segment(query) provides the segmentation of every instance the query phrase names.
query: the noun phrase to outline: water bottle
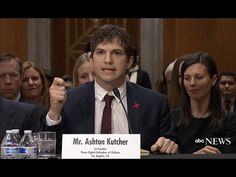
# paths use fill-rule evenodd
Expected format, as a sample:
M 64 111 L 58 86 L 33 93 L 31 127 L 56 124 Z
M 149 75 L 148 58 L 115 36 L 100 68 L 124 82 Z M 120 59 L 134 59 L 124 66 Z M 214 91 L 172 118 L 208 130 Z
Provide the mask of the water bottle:
M 31 130 L 24 130 L 24 135 L 21 140 L 18 147 L 19 147 L 19 152 L 18 157 L 21 159 L 32 159 L 37 158 L 37 148 L 36 144 L 33 139 L 32 132 Z
M 13 136 L 12 131 L 13 130 L 6 130 L 6 134 L 2 141 L 1 146 L 1 158 L 4 159 L 13 159 L 17 158 L 18 152 L 18 144 L 17 139 Z
M 12 129 L 12 133 L 13 135 L 16 139 L 18 143 L 18 145 L 21 139 L 21 137 L 19 133 L 19 129 Z

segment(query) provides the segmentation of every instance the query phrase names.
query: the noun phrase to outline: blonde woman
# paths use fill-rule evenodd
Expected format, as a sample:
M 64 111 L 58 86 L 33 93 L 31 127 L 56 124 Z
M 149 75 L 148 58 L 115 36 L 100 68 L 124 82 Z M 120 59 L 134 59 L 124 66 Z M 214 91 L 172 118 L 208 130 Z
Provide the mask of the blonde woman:
M 86 53 L 83 53 L 81 56 L 80 55 L 76 61 L 73 71 L 73 86 L 76 87 L 80 86 L 80 85 L 90 81 L 93 81 L 94 79 L 93 68 L 93 64 L 90 58 L 90 52 Z
M 46 78 L 44 72 L 32 62 L 31 61 L 27 61 L 23 63 L 23 77 L 21 89 L 21 93 L 24 98 L 36 104 L 41 105 L 48 107 L 49 105 L 48 92 L 48 88 Z

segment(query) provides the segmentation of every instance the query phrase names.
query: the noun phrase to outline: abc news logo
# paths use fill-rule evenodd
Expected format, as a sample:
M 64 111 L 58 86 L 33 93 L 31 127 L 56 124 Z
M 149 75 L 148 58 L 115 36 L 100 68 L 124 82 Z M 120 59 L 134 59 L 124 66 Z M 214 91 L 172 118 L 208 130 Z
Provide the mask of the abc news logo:
M 204 139 L 197 138 L 196 140 L 195 138 L 195 143 L 199 144 L 212 145 L 231 145 L 231 138 L 202 138 Z

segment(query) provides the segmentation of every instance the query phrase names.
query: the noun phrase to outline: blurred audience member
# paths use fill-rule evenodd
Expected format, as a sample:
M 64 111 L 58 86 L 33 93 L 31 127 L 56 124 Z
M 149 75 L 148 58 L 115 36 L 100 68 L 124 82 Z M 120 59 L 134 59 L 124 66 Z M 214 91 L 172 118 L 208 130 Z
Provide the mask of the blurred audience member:
M 177 59 L 176 58 L 173 62 L 169 63 L 163 71 L 162 75 L 162 79 L 158 80 L 156 83 L 156 90 L 165 95 L 169 94 L 168 93 L 168 88 L 171 81 L 172 74 L 171 74 L 175 63 Z
M 24 130 L 29 129 L 35 132 L 40 131 L 44 127 L 45 119 L 46 114 L 48 110 L 43 107 L 36 106 L 24 103 L 19 102 L 29 102 L 21 95 L 20 91 L 22 84 L 22 63 L 20 59 L 12 54 L 6 53 L 2 53 L 0 56 L 0 142 L 4 135 L 7 129 L 12 129 L 16 128 L 20 129 L 20 134 L 23 135 Z
M 167 92 L 168 94 L 168 89 L 171 82 L 172 76 L 172 74 L 173 68 L 177 60 L 176 58 L 173 62 L 169 63 L 165 70 L 164 71 L 164 77 L 163 75 L 164 79 L 162 80 L 165 80 L 167 87 Z
M 182 79 L 181 75 L 181 71 L 182 65 L 186 57 L 190 56 L 190 54 L 182 56 L 180 58 L 176 59 L 176 60 L 173 67 L 171 74 L 171 79 L 169 84 L 167 96 L 168 96 L 169 105 L 171 109 L 178 108 L 180 106 L 180 102 L 181 84 L 181 79 Z
M 150 78 L 147 72 L 141 69 L 140 64 L 140 55 L 139 57 L 138 52 L 136 48 L 133 48 L 133 54 L 134 62 L 131 68 L 131 69 L 128 70 L 128 79 L 129 81 L 137 84 L 149 89 L 152 89 L 151 82 L 150 83 Z
M 93 68 L 93 64 L 90 58 L 91 53 L 89 52 L 87 53 L 85 53 L 78 57 L 78 59 L 76 61 L 73 71 L 73 86 L 76 87 L 77 87 L 89 81 L 93 81 L 94 79 Z
M 225 71 L 221 73 L 219 79 L 219 85 L 221 94 L 222 102 L 222 106 L 223 110 L 227 111 L 236 112 L 236 98 L 235 100 L 236 94 L 236 74 L 233 72 L 227 71 Z
M 4 54 L 0 54 L 0 96 L 1 96 L 8 99 L 17 101 L 21 101 L 22 98 L 20 92 L 22 81 L 22 63 L 20 59 L 12 54 L 6 53 L 2 53 Z
M 47 107 L 49 106 L 48 91 L 47 81 L 44 73 L 42 69 L 41 69 L 32 62 L 30 61 L 25 61 L 23 64 L 23 77 L 21 89 L 21 93 L 24 98 L 30 101 L 35 104 L 41 105 Z
M 165 95 L 167 94 L 167 89 L 165 84 L 163 80 L 163 78 L 160 79 L 159 78 L 155 84 L 155 87 L 156 91 L 157 91 Z
M 62 78 L 65 82 L 66 86 L 65 84 L 66 90 L 67 90 L 72 88 L 73 84 L 73 80 L 72 76 L 68 75 L 64 75 Z

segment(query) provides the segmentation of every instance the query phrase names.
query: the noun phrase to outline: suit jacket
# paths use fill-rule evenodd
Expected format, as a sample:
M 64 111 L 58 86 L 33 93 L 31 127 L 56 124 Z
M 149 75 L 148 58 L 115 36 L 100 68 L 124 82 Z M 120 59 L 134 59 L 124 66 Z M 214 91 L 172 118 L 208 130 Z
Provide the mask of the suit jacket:
M 191 117 L 191 121 L 189 125 L 187 127 L 179 126 L 178 123 L 180 119 L 180 108 L 176 108 L 171 111 L 171 116 L 174 121 L 176 126 L 176 130 L 179 142 L 179 152 L 182 153 L 187 154 L 195 152 L 201 149 L 207 145 L 213 146 L 217 148 L 223 153 L 236 153 L 236 114 L 231 112 L 222 112 L 222 123 L 223 127 L 219 127 L 211 125 L 212 116 L 211 115 L 203 119 L 202 119 Z M 206 138 L 208 138 L 208 140 L 212 140 L 212 143 L 211 141 L 207 141 Z M 202 142 L 198 142 L 198 140 L 204 141 Z M 225 140 L 228 139 L 228 142 Z
M 45 111 L 44 113 L 42 112 L 33 105 L 32 105 L 25 103 L 17 102 L 9 100 L 2 98 L 0 98 L 0 142 L 1 142 L 6 133 L 6 130 L 11 129 L 16 129 L 16 128 L 20 130 L 20 135 L 22 136 L 24 132 L 24 130 L 31 130 L 35 132 L 42 130 L 43 126 L 40 120 L 45 119 Z
M 132 83 L 135 83 L 144 87 L 150 89 L 152 89 L 151 83 L 148 73 L 146 71 L 139 69 L 135 70 L 132 70 L 132 71 L 128 73 L 130 78 L 133 74 L 137 73 L 137 78 L 136 83 L 135 81 Z
M 150 150 L 151 145 L 155 143 L 158 138 L 162 136 L 169 138 L 176 141 L 176 136 L 174 132 L 174 127 L 172 122 L 170 118 L 169 109 L 167 101 L 167 98 L 159 93 L 144 88 L 132 83 L 127 82 L 127 94 L 128 116 L 133 133 L 134 134 L 141 134 L 141 144 L 142 148 Z M 63 108 L 62 115 L 62 120 L 61 125 L 56 126 L 62 126 L 63 133 L 76 134 L 93 134 L 95 129 L 95 122 L 94 118 L 95 108 L 95 101 L 94 80 L 93 82 L 89 82 L 77 88 L 70 89 L 67 94 L 67 100 Z
M 137 73 L 138 71 L 137 76 L 137 84 L 149 89 L 153 89 L 152 88 L 149 76 L 147 72 L 143 70 L 138 70 Z
M 234 104 L 234 108 L 233 112 L 235 112 L 236 114 L 236 100 L 235 98 Z
M 19 102 L 21 102 L 35 105 L 40 113 L 41 113 L 45 116 L 40 116 L 41 118 L 40 123 L 41 121 L 40 125 L 41 123 L 41 128 L 42 126 L 44 130 L 45 129 L 46 123 L 46 118 L 45 118 L 49 110 L 50 109 L 46 107 L 41 105 L 38 103 L 33 102 L 25 98 L 21 95 L 20 100 L 19 98 Z

